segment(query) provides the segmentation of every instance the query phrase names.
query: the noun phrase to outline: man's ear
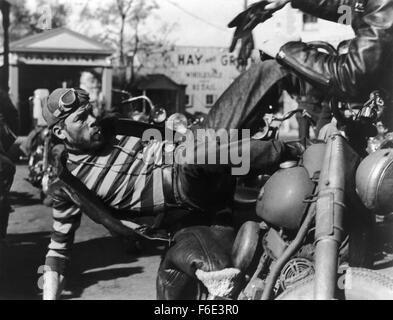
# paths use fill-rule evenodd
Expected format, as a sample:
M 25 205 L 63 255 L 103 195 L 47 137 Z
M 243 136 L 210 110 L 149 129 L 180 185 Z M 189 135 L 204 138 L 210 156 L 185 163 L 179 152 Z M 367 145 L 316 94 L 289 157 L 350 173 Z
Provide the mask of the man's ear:
M 55 125 L 52 130 L 55 136 L 61 140 L 65 140 L 66 138 L 65 134 L 64 133 L 64 128 L 60 125 Z

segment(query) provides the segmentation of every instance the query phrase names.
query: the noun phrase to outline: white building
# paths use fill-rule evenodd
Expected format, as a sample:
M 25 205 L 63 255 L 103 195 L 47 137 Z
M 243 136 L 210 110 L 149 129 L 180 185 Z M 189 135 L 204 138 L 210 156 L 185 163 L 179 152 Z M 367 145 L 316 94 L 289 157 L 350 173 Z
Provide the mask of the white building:
M 207 113 L 209 109 L 223 92 L 240 73 L 236 67 L 236 56 L 229 53 L 228 48 L 212 47 L 200 47 L 178 46 L 163 55 L 161 54 L 156 54 L 145 57 L 141 71 L 143 73 L 159 73 L 164 74 L 179 84 L 187 85 L 186 90 L 186 111 L 191 113 L 200 112 Z
M 258 47 L 258 43 L 266 39 L 269 39 L 277 35 L 283 34 L 300 36 L 301 40 L 307 42 L 317 40 L 326 41 L 335 46 L 343 40 L 349 39 L 354 37 L 353 31 L 350 25 L 346 25 L 332 22 L 316 18 L 291 7 L 290 4 L 276 13 L 271 19 L 260 25 L 254 30 L 254 37 Z M 350 17 L 346 11 L 343 10 L 341 22 L 350 23 Z

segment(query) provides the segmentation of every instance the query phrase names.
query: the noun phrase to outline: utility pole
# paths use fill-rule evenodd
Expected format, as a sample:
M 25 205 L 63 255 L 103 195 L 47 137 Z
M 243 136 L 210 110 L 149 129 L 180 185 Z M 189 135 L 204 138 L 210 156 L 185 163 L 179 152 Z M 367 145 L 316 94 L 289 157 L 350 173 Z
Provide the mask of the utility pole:
M 244 9 L 245 11 L 248 7 L 248 0 L 244 0 Z
M 1 89 L 8 93 L 9 89 L 9 36 L 10 14 L 10 4 L 5 0 L 0 0 L 0 8 L 2 16 L 3 36 L 4 34 L 3 45 L 3 65 L 2 76 L 0 80 L 0 89 Z

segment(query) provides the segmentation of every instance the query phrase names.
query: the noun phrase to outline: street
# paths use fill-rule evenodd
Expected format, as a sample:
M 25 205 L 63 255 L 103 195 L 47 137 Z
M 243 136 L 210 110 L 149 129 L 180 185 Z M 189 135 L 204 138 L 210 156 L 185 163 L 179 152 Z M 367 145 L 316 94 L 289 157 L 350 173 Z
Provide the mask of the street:
M 155 276 L 159 265 L 161 252 L 160 248 L 153 247 L 144 249 L 142 254 L 138 255 L 127 253 L 121 242 L 117 239 L 112 237 L 107 230 L 84 216 L 81 225 L 76 234 L 75 243 L 65 290 L 62 299 L 103 299 L 107 300 L 120 299 L 132 300 L 137 299 L 155 299 Z M 14 182 L 11 192 L 11 204 L 14 210 L 10 216 L 7 240 L 8 248 L 4 279 L 0 283 L 0 299 L 42 299 L 41 285 L 42 281 L 42 272 L 50 236 L 52 222 L 51 209 L 43 205 L 39 198 L 39 191 L 24 180 L 27 176 L 27 166 L 18 164 Z
M 112 237 L 107 230 L 84 216 L 81 225 L 76 234 L 75 243 L 70 267 L 68 271 L 66 287 L 61 298 L 68 300 L 83 300 L 87 299 L 100 300 L 137 300 L 155 299 L 155 278 L 160 260 L 162 248 L 151 245 L 143 248 L 143 253 L 139 254 L 127 253 L 123 243 L 118 239 Z M 5 277 L 0 280 L 0 300 L 7 299 L 26 299 L 33 300 L 42 298 L 42 272 L 50 236 L 52 222 L 51 209 L 43 205 L 39 197 L 39 192 L 26 181 L 27 173 L 27 166 L 18 164 L 14 182 L 11 192 L 11 204 L 14 210 L 11 214 L 9 223 L 7 241 L 7 260 L 5 268 Z M 385 241 L 393 236 L 391 232 L 393 225 L 391 218 L 384 223 L 378 222 L 376 243 L 384 252 L 384 257 L 378 256 L 376 268 L 391 267 L 393 259 L 391 241 Z M 393 268 L 388 268 L 386 272 L 390 276 L 393 272 Z

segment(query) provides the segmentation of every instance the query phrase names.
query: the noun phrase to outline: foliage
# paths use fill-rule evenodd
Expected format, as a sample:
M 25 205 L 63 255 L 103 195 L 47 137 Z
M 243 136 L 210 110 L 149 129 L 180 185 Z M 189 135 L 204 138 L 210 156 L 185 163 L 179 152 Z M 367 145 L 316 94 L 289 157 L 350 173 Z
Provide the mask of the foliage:
M 43 8 L 47 7 L 50 3 L 51 21 L 51 28 L 55 28 L 65 26 L 67 23 L 67 19 L 70 9 L 67 5 L 57 3 L 54 1 L 36 0 L 36 6 L 37 10 L 34 11 L 28 8 L 24 0 L 16 0 L 11 7 L 11 22 L 9 30 L 10 34 L 10 41 L 14 41 L 27 36 L 44 31 L 40 22 L 42 20 L 44 12 Z
M 147 52 L 161 50 L 170 44 L 167 37 L 174 27 L 163 23 L 159 34 L 153 34 L 146 29 L 147 19 L 151 18 L 159 8 L 156 0 L 109 0 L 106 6 L 92 10 L 87 6 L 81 15 L 87 20 L 100 23 L 100 28 L 96 28 L 97 32 L 92 36 L 116 49 L 117 53 L 115 61 L 119 75 L 119 81 L 123 83 L 127 82 L 131 83 L 135 80 L 135 76 L 140 68 L 140 63 L 136 57 L 142 55 L 146 56 Z

